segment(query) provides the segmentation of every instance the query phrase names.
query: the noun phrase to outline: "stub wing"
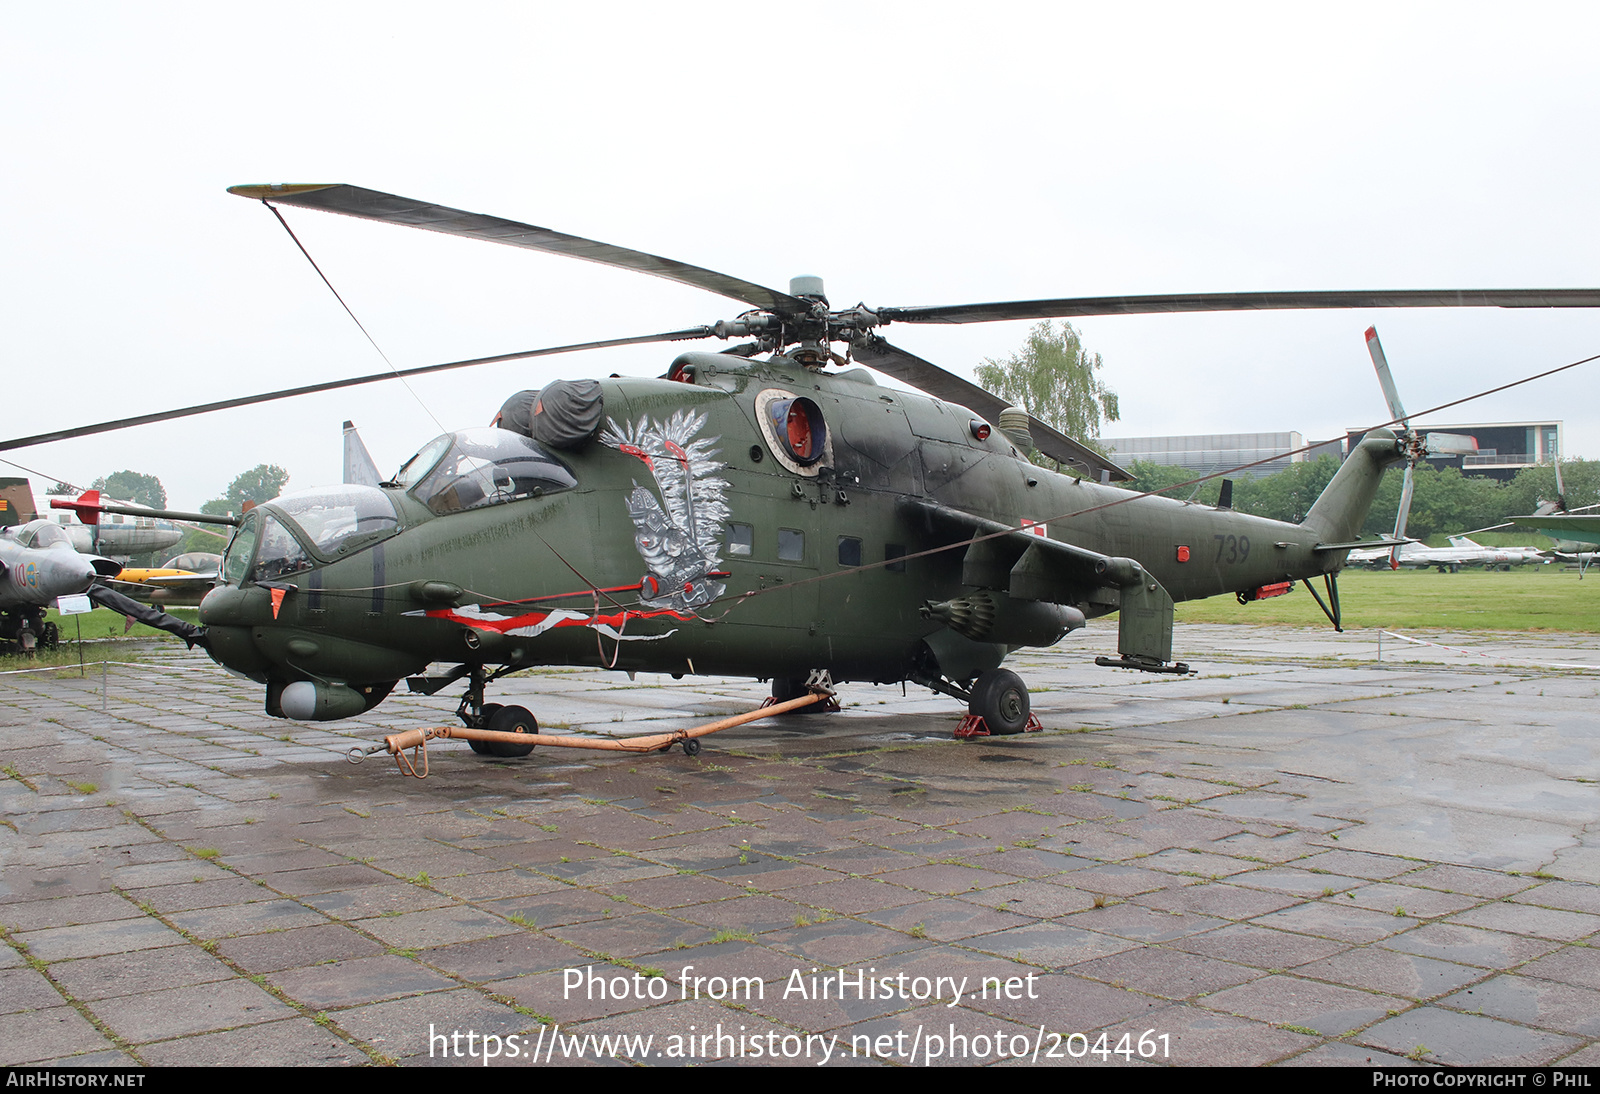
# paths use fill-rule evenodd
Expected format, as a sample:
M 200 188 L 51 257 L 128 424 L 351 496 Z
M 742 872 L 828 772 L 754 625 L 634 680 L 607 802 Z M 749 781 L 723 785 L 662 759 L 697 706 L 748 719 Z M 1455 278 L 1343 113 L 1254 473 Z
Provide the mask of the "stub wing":
M 1005 591 L 1013 601 L 1038 601 L 1063 605 L 1086 604 L 1119 614 L 1118 649 L 1123 658 L 1119 665 L 1158 671 L 1172 659 L 1173 599 L 1161 584 L 1136 559 L 1110 556 L 920 499 L 905 498 L 899 504 L 899 515 L 909 523 L 953 541 L 970 539 L 962 560 L 962 585 Z

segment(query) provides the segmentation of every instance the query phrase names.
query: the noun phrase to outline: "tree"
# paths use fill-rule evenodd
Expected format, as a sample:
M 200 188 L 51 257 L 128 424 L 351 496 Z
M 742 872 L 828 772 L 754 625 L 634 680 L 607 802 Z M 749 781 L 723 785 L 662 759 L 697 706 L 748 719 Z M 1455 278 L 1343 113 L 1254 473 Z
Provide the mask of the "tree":
M 1539 502 L 1555 502 L 1557 494 L 1554 470 L 1549 464 L 1522 469 L 1508 485 L 1504 515 L 1525 515 L 1533 513 Z M 1576 459 L 1562 459 L 1562 478 L 1569 510 L 1600 502 L 1600 461 Z
M 1192 482 L 1204 472 L 1172 465 L 1162 465 L 1143 460 L 1133 460 L 1125 468 L 1134 476 L 1133 481 L 1117 484 L 1123 488 L 1139 492 L 1157 493 L 1180 501 L 1192 498 L 1204 504 L 1214 505 L 1220 496 L 1220 479 L 1212 479 L 1199 485 L 1198 492 Z
M 164 487 L 156 476 L 125 470 L 96 479 L 89 489 L 98 490 L 113 498 L 156 509 L 166 509 L 167 497 Z
M 195 525 L 189 527 L 175 553 L 199 552 L 216 554 L 221 552 L 231 536 L 232 529 L 223 526 Z M 240 506 L 233 505 L 223 497 L 205 502 L 199 511 L 209 515 L 224 515 L 230 512 L 239 512 Z
M 1239 511 L 1291 523 L 1300 523 L 1339 469 L 1339 462 L 1329 455 L 1323 455 L 1316 460 L 1294 462 L 1282 471 L 1257 479 L 1241 476 L 1235 486 L 1234 507 Z
M 1105 387 L 1097 375 L 1102 363 L 1101 357 L 1083 349 L 1079 333 L 1064 320 L 1058 330 L 1049 319 L 1031 327 L 1023 349 L 1004 360 L 987 359 L 974 370 L 979 383 L 997 396 L 1027 410 L 1031 415 L 1097 450 L 1102 420 L 1109 422 L 1120 419 L 1117 395 Z
M 289 473 L 279 466 L 262 464 L 237 476 L 230 485 L 224 499 L 229 503 L 231 510 L 237 513 L 242 510 L 246 501 L 258 504 L 272 499 L 280 495 L 289 478 Z
M 81 492 L 71 485 L 63 482 L 56 482 L 46 490 L 46 496 L 63 496 L 76 495 Z

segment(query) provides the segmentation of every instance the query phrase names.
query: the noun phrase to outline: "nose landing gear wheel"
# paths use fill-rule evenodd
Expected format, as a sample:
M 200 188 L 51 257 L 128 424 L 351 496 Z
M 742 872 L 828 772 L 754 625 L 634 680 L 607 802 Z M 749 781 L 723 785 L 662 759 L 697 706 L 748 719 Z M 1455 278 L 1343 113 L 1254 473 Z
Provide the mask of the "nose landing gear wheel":
M 536 719 L 527 709 L 519 706 L 503 706 L 487 719 L 486 728 L 493 731 L 537 735 L 538 729 Z M 522 745 L 491 741 L 486 743 L 490 755 L 501 758 L 518 758 L 528 756 L 533 750 L 534 744 Z
M 972 689 L 969 712 L 982 718 L 991 732 L 998 735 L 1020 734 L 1026 728 L 1031 710 L 1031 703 L 1026 685 L 1018 675 L 1008 670 L 995 669 L 981 673 Z

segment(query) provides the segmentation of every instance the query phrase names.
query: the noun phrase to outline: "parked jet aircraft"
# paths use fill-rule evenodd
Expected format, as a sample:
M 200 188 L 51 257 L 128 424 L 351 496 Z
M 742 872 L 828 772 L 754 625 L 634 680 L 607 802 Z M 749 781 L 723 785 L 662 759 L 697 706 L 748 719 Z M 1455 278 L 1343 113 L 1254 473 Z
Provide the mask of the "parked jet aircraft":
M 111 581 L 117 588 L 134 598 L 165 606 L 178 605 L 197 606 L 214 585 L 221 563 L 221 554 L 190 551 L 169 559 L 159 567 L 145 568 L 125 568 Z
M 1527 547 L 1496 548 L 1483 546 L 1464 536 L 1450 537 L 1450 547 L 1435 548 L 1413 541 L 1398 549 L 1397 567 L 1389 549 L 1353 550 L 1348 558 L 1351 565 L 1365 565 L 1375 569 L 1406 567 L 1422 569 L 1436 568 L 1441 572 L 1457 572 L 1463 567 L 1482 565 L 1488 568 L 1508 569 L 1512 565 L 1549 562 L 1547 554 L 1537 548 Z
M 55 624 L 45 622 L 44 613 L 59 597 L 84 593 L 101 577 L 115 576 L 122 567 L 110 559 L 85 555 L 75 551 L 68 532 L 60 526 L 40 518 L 19 527 L 0 529 L 0 646 L 30 651 L 38 647 L 54 648 L 58 637 Z

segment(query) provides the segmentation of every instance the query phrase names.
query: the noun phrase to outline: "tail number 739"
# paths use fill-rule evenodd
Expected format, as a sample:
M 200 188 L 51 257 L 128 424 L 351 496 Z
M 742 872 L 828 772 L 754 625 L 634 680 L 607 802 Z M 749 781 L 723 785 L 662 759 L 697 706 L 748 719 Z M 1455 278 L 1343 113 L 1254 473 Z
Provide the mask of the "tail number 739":
M 1217 544 L 1216 565 L 1243 563 L 1248 557 L 1250 549 L 1250 539 L 1246 536 L 1215 534 L 1213 538 Z

